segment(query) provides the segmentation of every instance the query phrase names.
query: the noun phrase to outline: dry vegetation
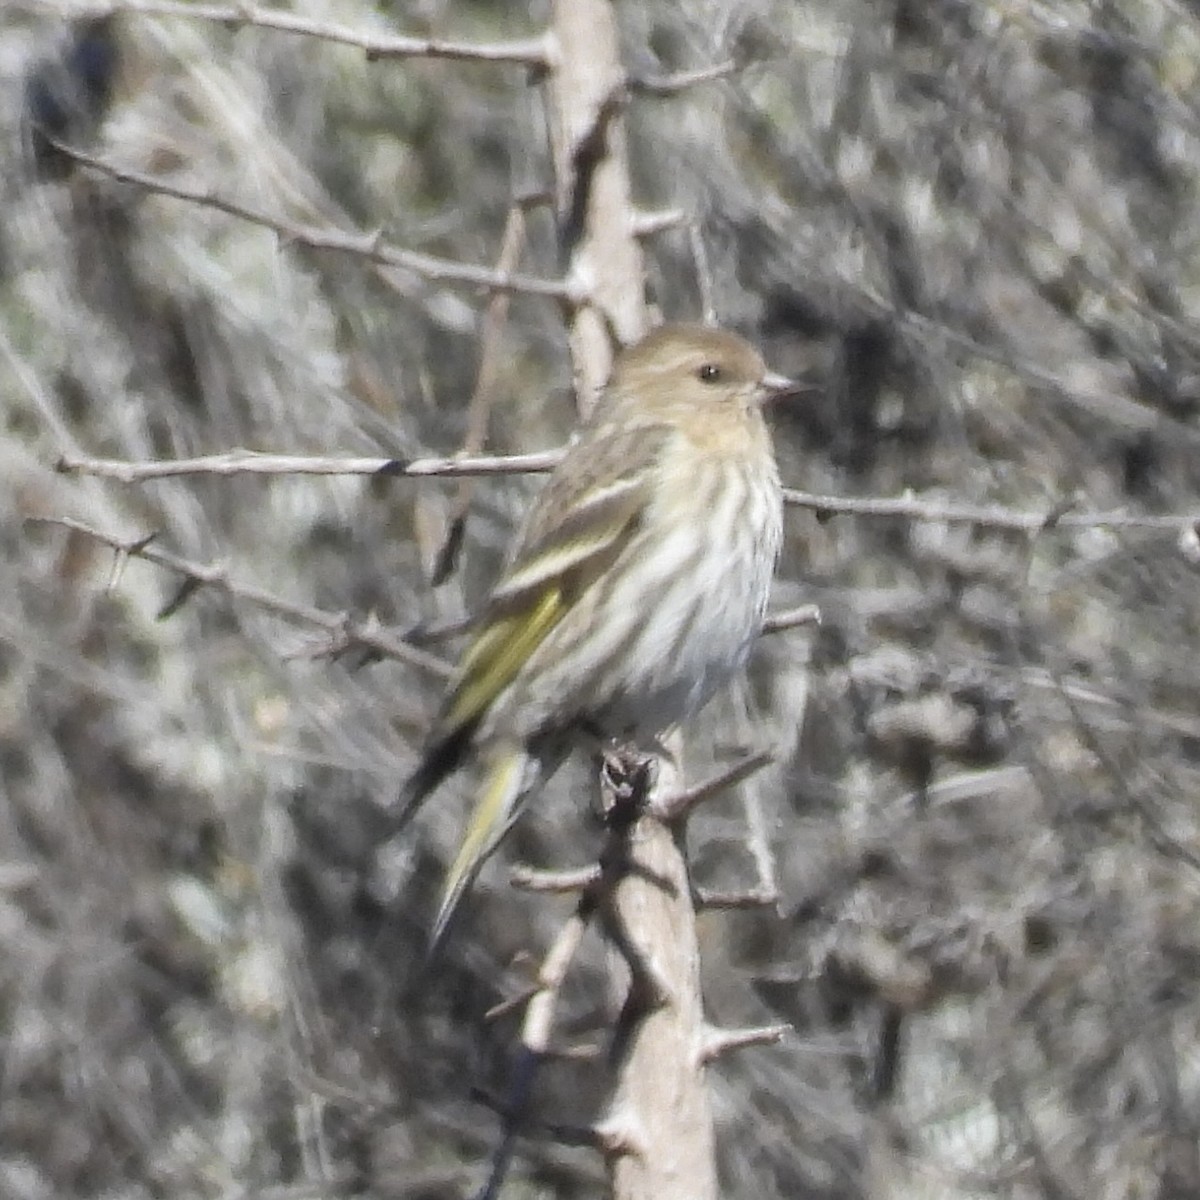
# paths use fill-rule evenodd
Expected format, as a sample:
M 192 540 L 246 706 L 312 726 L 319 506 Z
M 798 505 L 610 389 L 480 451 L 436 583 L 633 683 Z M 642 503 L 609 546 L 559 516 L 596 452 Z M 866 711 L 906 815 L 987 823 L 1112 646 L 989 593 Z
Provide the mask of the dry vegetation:
M 1200 543 L 1187 513 L 1200 510 L 1200 220 L 1200 15 L 1182 0 L 862 0 L 621 6 L 628 71 L 647 80 L 732 59 L 735 71 L 673 95 L 633 94 L 629 115 L 638 203 L 694 217 L 708 258 L 716 312 L 789 370 L 798 331 L 820 338 L 828 386 L 776 422 L 784 479 L 812 494 L 922 498 L 1046 514 L 1044 529 L 792 508 L 777 606 L 817 601 L 824 624 L 765 639 L 746 688 L 710 707 L 692 737 L 695 778 L 745 746 L 774 748 L 775 766 L 699 811 L 690 831 L 697 883 L 724 890 L 757 884 L 766 843 L 780 908 L 701 915 L 708 1010 L 725 1025 L 791 1022 L 787 1041 L 724 1059 L 711 1073 L 726 1194 L 741 1197 L 1178 1197 L 1200 1192 L 1200 828 Z M 328 634 L 207 587 L 180 595 L 180 575 L 27 517 L 69 515 L 122 538 L 157 531 L 156 545 L 295 603 L 399 627 L 462 615 L 483 592 L 534 478 L 480 480 L 456 569 L 436 590 L 427 580 L 460 498 L 456 482 L 362 477 L 181 477 L 133 485 L 54 473 L 64 452 L 143 460 L 228 451 L 397 456 L 451 453 L 467 439 L 486 294 L 355 255 L 322 251 L 205 204 L 173 199 L 31 150 L 21 114 L 47 72 L 94 67 L 51 3 L 7 0 L 0 32 L 0 555 L 0 1193 L 7 1197 L 435 1197 L 468 1194 L 494 1141 L 515 1017 L 484 1014 L 522 988 L 569 902 L 511 891 L 506 864 L 586 865 L 602 838 L 563 774 L 485 875 L 457 943 L 436 975 L 423 967 L 424 930 L 465 797 L 451 794 L 403 843 L 386 837 L 385 810 L 437 698 L 436 672 L 358 652 L 328 657 Z M 542 102 L 522 66 L 366 58 L 361 48 L 265 29 L 123 12 L 86 35 L 118 57 L 112 96 L 63 130 L 108 162 L 235 202 L 295 227 L 385 234 L 390 244 L 480 265 L 498 261 L 511 202 L 549 185 Z M 546 1069 L 508 1195 L 583 1196 L 603 1190 L 601 1160 L 575 1136 L 604 1112 L 607 998 L 603 947 L 591 940 L 563 997 L 562 1040 L 601 1050 Z M 574 411 L 563 323 L 552 299 L 512 296 L 489 388 L 493 451 L 552 448 L 569 433 Z M 293 10 L 374 37 L 402 31 L 486 41 L 537 33 L 505 5 L 425 0 L 399 29 L 367 0 L 297 0 Z M 650 296 L 666 316 L 698 316 L 704 302 L 686 229 L 647 240 Z M 520 270 L 550 280 L 558 270 L 552 220 L 532 204 Z M 1179 514 L 1178 525 L 1110 528 L 1079 513 Z

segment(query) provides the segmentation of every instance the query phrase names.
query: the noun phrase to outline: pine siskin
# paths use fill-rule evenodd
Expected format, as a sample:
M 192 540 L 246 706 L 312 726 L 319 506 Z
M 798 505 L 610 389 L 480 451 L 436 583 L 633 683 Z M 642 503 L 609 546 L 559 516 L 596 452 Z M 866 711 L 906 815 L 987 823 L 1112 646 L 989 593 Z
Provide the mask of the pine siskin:
M 462 846 L 447 876 L 432 939 L 437 944 L 457 903 L 534 788 L 552 774 L 579 735 L 645 743 L 698 710 L 744 663 L 762 624 L 782 532 L 782 498 L 777 466 L 760 404 L 794 385 L 769 371 L 753 346 L 729 332 L 700 326 L 670 325 L 659 328 L 620 355 L 595 411 L 535 502 L 459 666 L 420 764 L 402 791 L 399 823 L 405 824 L 428 794 L 475 753 L 483 760 L 484 780 Z

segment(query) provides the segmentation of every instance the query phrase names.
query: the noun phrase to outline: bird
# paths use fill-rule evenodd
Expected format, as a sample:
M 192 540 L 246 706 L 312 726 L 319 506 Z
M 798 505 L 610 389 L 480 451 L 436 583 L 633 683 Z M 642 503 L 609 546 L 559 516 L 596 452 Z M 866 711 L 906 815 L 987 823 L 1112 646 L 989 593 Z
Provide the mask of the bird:
M 449 775 L 476 759 L 483 779 L 459 851 L 447 873 L 429 944 L 439 946 L 462 895 L 523 808 L 578 742 L 648 746 L 699 710 L 744 664 L 763 623 L 782 538 L 782 489 L 763 403 L 800 388 L 795 382 L 770 371 L 755 346 L 730 331 L 706 325 L 665 324 L 619 353 L 595 408 L 529 510 L 498 581 L 482 608 L 418 763 L 400 792 L 395 829 L 401 829 Z

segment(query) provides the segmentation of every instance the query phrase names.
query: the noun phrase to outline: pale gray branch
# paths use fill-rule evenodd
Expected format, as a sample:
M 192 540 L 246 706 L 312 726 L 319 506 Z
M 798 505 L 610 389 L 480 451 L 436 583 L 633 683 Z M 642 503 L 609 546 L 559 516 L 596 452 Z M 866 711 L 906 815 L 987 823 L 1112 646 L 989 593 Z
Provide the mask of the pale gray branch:
M 690 222 L 686 213 L 678 209 L 667 209 L 665 210 L 645 211 L 635 214 L 633 220 L 633 232 L 636 237 L 643 238 L 684 226 Z
M 22 7 L 53 11 L 69 19 L 124 14 L 198 20 L 234 27 L 253 27 L 346 45 L 363 50 L 368 59 L 424 57 L 486 63 L 544 67 L 551 61 L 552 45 L 546 33 L 527 38 L 481 43 L 462 42 L 445 39 L 373 33 L 247 2 L 229 5 L 180 3 L 173 0 L 98 0 L 79 4 L 55 2 L 51 0 L 22 0 Z
M 187 459 L 138 462 L 95 458 L 66 454 L 57 461 L 56 468 L 63 473 L 105 477 L 128 483 L 188 475 L 380 475 L 400 477 L 450 477 L 544 472 L 552 469 L 562 458 L 565 449 L 557 448 L 546 451 L 522 455 L 433 457 L 410 460 L 374 457 L 348 458 L 264 454 L 240 449 L 220 454 Z
M 629 87 L 634 91 L 648 96 L 665 97 L 674 96 L 697 85 L 726 78 L 738 70 L 738 64 L 730 58 L 720 63 L 661 76 L 638 76 L 629 78 Z
M 598 863 L 571 870 L 541 870 L 524 866 L 517 866 L 510 872 L 510 881 L 513 887 L 523 891 L 561 894 L 582 891 L 598 883 L 601 879 L 602 869 Z
M 936 500 L 924 500 L 916 496 L 855 498 L 818 495 L 785 488 L 784 499 L 787 504 L 812 510 L 819 515 L 851 514 L 878 517 L 900 517 L 923 521 L 968 524 L 1036 533 L 1055 529 L 1122 528 L 1177 532 L 1186 527 L 1200 524 L 1200 511 L 1171 514 L 1139 514 L 1120 510 L 1075 512 L 1061 508 L 1042 511 L 1024 511 L 998 506 L 961 504 Z
M 660 800 L 655 809 L 666 822 L 677 821 L 687 814 L 699 803 L 755 774 L 774 760 L 771 751 L 759 751 L 741 759 L 700 783 Z
M 778 892 L 774 887 L 758 887 L 733 891 L 720 891 L 703 888 L 695 888 L 693 896 L 698 910 L 727 910 L 757 908 L 770 908 L 776 906 L 781 898 Z
M 175 183 L 128 167 L 122 167 L 51 138 L 52 145 L 80 165 L 149 192 L 211 208 L 275 232 L 281 239 L 315 249 L 354 255 L 372 263 L 408 271 L 435 282 L 545 297 L 575 305 L 586 299 L 581 288 L 560 280 L 549 280 L 473 264 L 463 263 L 387 244 L 381 232 L 369 233 L 349 232 L 329 227 L 299 224 L 221 196 L 207 188 Z
M 30 522 L 54 525 L 74 531 L 111 547 L 118 555 L 113 577 L 128 558 L 140 558 L 182 575 L 192 590 L 181 592 L 160 616 L 176 611 L 192 592 L 207 587 L 281 617 L 321 629 L 328 635 L 328 643 L 320 649 L 322 654 L 331 656 L 355 649 L 364 650 L 396 659 L 443 678 L 452 675 L 452 667 L 439 658 L 388 633 L 372 620 L 358 621 L 345 613 L 334 613 L 286 600 L 258 587 L 231 578 L 225 565 L 197 563 L 152 547 L 153 534 L 136 538 L 124 538 L 93 528 L 69 517 L 30 517 Z
M 527 454 L 430 457 L 409 460 L 378 457 L 350 458 L 276 455 L 240 450 L 189 459 L 139 462 L 64 454 L 55 465 L 62 473 L 99 476 L 129 483 L 183 475 L 301 474 L 322 475 L 389 475 L 399 477 L 453 477 L 551 472 L 567 451 L 565 446 Z M 841 497 L 784 489 L 786 504 L 811 510 L 820 516 L 849 515 L 974 525 L 1035 533 L 1064 529 L 1113 528 L 1177 533 L 1200 526 L 1200 510 L 1163 514 L 1134 513 L 1123 510 L 1072 511 L 1063 509 L 1023 510 L 996 505 L 978 505 L 923 499 L 917 496 L 885 497 Z M 772 632 L 821 621 L 817 606 L 807 605 L 767 618 L 763 631 Z
M 768 615 L 764 622 L 762 632 L 768 634 L 785 631 L 793 628 L 821 624 L 821 612 L 816 604 L 806 604 L 795 608 Z
M 706 1064 L 723 1055 L 732 1051 L 758 1045 L 776 1044 L 791 1031 L 791 1026 L 784 1024 L 729 1030 L 707 1027 L 699 1055 L 700 1063 Z

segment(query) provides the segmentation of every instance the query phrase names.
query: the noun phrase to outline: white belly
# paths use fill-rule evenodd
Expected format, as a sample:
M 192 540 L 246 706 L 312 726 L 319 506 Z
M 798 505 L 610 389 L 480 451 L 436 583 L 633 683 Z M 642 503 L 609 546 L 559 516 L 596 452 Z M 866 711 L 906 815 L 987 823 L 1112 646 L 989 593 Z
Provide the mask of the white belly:
M 553 724 L 564 715 L 610 737 L 649 738 L 693 714 L 743 666 L 761 629 L 782 533 L 782 509 L 778 486 L 752 487 L 738 474 L 731 485 L 715 491 L 703 525 L 673 520 L 665 499 L 649 512 L 643 526 L 604 579 L 593 586 L 546 639 L 531 660 L 527 684 L 514 686 L 507 708 L 524 736 Z

